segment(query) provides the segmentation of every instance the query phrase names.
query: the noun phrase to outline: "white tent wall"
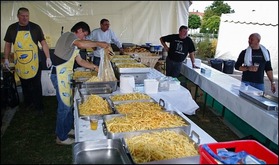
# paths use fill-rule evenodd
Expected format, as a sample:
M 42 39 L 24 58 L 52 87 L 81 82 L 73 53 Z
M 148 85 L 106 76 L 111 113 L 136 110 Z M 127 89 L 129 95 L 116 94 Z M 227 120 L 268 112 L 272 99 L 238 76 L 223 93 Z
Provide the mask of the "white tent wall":
M 69 31 L 74 24 L 80 21 L 84 21 L 88 23 L 91 29 L 99 27 L 100 20 L 103 18 L 110 20 L 111 28 L 123 43 L 145 44 L 147 41 L 156 44 L 160 44 L 159 38 L 163 35 L 178 33 L 178 30 L 181 25 L 188 25 L 188 18 L 190 1 L 1 1 L 1 34 L 2 38 L 1 43 L 1 53 L 4 49 L 4 36 L 9 25 L 18 21 L 17 16 L 17 10 L 21 7 L 25 7 L 29 9 L 30 13 L 30 21 L 34 22 L 40 25 L 43 30 L 50 47 L 55 47 L 55 44 L 61 34 L 62 26 L 64 32 Z
M 226 59 L 231 59 L 236 61 L 238 56 L 239 56 L 240 52 L 248 47 L 248 38 L 250 34 L 256 32 L 261 35 L 261 44 L 265 46 L 270 52 L 271 56 L 271 60 L 274 74 L 274 77 L 278 78 L 278 13 L 267 14 L 260 12 L 252 12 L 245 15 L 229 14 L 222 14 L 221 19 L 219 30 L 218 41 L 216 49 L 216 53 L 215 58 Z

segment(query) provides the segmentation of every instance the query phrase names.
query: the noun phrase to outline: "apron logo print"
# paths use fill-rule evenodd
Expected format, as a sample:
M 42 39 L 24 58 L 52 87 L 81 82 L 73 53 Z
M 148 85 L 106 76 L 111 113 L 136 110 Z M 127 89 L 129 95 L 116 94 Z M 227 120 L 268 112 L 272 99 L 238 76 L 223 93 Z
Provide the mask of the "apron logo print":
M 64 82 L 62 79 L 61 84 L 66 88 L 65 80 Z
M 62 92 L 63 96 L 68 97 L 70 97 L 70 94 L 68 93 L 63 92 L 63 94 Z
M 22 43 L 21 42 L 17 42 L 18 47 L 22 49 Z
M 31 66 L 32 70 L 36 70 L 36 67 L 35 66 Z
M 59 74 L 63 74 L 66 70 L 66 67 L 65 67 L 61 69 L 59 73 Z
M 24 38 L 25 40 L 29 35 L 29 33 L 25 33 Z
M 28 57 L 28 55 L 27 54 L 23 54 L 21 55 L 20 55 L 19 59 L 24 59 Z

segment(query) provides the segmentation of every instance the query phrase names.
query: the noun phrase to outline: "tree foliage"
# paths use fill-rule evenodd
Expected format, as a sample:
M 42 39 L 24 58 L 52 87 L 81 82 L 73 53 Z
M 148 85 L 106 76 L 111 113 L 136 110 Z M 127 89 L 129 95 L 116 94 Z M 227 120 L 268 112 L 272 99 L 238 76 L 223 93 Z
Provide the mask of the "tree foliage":
M 196 29 L 200 27 L 201 25 L 201 19 L 198 15 L 192 14 L 189 16 L 188 23 L 188 25 L 190 29 Z
M 226 3 L 223 2 L 225 1 L 214 1 L 210 6 L 206 7 L 202 21 L 201 30 L 200 32 L 214 33 L 218 33 L 220 22 L 220 18 L 223 12 L 225 14 L 228 13 L 232 13 L 235 11 L 230 9 L 232 8 Z

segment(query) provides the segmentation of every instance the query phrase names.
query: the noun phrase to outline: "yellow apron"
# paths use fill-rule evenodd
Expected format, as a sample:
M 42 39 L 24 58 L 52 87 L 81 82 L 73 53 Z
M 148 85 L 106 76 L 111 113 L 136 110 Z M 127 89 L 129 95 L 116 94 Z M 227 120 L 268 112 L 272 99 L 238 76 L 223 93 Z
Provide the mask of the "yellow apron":
M 23 79 L 27 79 L 32 78 L 37 74 L 39 65 L 38 52 L 38 50 L 37 45 L 33 42 L 30 31 L 18 31 L 17 34 L 14 45 L 13 44 L 14 50 L 14 54 L 15 70 L 18 76 L 22 78 Z
M 70 107 L 72 106 L 73 101 L 72 90 L 70 84 L 70 80 L 72 79 L 73 73 L 73 66 L 75 61 L 75 57 L 79 54 L 79 49 L 76 49 L 73 53 L 72 57 L 67 61 L 64 63 L 57 66 L 56 65 L 56 70 L 58 85 L 59 93 L 60 97 L 64 104 Z

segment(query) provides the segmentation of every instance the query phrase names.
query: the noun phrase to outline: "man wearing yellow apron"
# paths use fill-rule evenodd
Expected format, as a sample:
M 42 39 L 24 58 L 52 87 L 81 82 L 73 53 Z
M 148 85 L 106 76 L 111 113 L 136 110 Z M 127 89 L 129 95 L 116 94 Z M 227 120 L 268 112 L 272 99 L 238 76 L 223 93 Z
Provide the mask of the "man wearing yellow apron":
M 19 76 L 23 93 L 24 99 L 24 104 L 26 111 L 32 107 L 33 107 L 37 110 L 38 114 L 42 115 L 43 111 L 42 95 L 41 74 L 41 68 L 39 62 L 38 45 L 38 41 L 41 44 L 45 55 L 46 55 L 47 61 L 46 63 L 48 68 L 52 65 L 51 63 L 49 52 L 49 48 L 45 40 L 44 35 L 40 26 L 34 23 L 29 21 L 29 10 L 26 8 L 19 8 L 17 16 L 19 21 L 9 26 L 6 33 L 4 40 L 6 41 L 4 51 L 5 61 L 4 66 L 9 68 L 9 62 L 8 57 L 11 52 L 11 47 L 13 44 L 14 54 L 15 73 Z
M 51 73 L 51 80 L 56 91 L 56 95 L 58 103 L 57 114 L 56 128 L 55 132 L 57 137 L 56 139 L 56 143 L 62 145 L 70 145 L 76 141 L 68 136 L 69 132 L 72 130 L 74 118 L 73 117 L 73 99 L 72 90 L 70 85 L 70 81 L 72 77 L 74 62 L 76 61 L 80 66 L 94 70 L 98 71 L 98 66 L 95 65 L 81 58 L 79 54 L 79 48 L 85 49 L 99 46 L 100 47 L 105 48 L 109 47 L 109 44 L 102 42 L 97 42 L 86 40 L 84 40 L 86 36 L 90 34 L 90 29 L 87 23 L 83 22 L 78 22 L 71 28 L 71 32 L 67 32 L 62 34 L 62 35 L 58 40 L 55 47 L 53 62 L 53 67 Z

